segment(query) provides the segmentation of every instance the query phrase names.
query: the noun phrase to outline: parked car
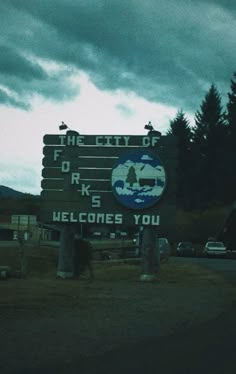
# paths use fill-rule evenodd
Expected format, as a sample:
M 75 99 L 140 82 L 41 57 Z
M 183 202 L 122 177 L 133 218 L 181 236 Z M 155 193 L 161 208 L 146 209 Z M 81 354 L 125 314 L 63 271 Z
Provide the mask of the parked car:
M 169 242 L 167 238 L 158 238 L 158 242 L 160 254 L 160 257 L 161 261 L 168 261 L 169 257 L 171 253 L 171 248 Z
M 177 256 L 195 256 L 196 254 L 196 250 L 191 242 L 187 241 L 182 241 L 184 242 L 179 242 L 176 249 Z
M 223 257 L 226 256 L 227 252 L 227 249 L 223 242 L 215 241 L 208 241 L 205 246 L 204 249 L 203 253 L 208 256 L 219 256 Z
M 168 261 L 169 257 L 171 253 L 171 247 L 167 238 L 158 238 L 157 240 L 157 244 L 159 248 L 160 253 L 160 257 L 161 261 Z M 134 243 L 136 248 L 135 251 L 135 256 L 137 257 L 141 257 L 141 242 L 140 233 L 136 234 L 134 239 L 133 240 Z

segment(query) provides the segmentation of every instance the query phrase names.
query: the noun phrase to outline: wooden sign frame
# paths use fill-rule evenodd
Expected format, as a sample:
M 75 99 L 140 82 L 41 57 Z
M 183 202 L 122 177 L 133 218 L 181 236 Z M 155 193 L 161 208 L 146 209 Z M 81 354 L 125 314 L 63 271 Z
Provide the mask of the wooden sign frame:
M 81 135 L 74 131 L 69 131 L 62 135 L 45 135 L 44 137 L 42 181 L 41 204 L 41 211 L 40 218 L 42 222 L 59 223 L 74 223 L 140 226 L 157 226 L 161 223 L 169 223 L 174 215 L 175 205 L 177 155 L 177 139 L 172 136 L 157 136 L 151 133 L 146 136 L 136 135 Z M 111 177 L 115 163 L 129 151 L 137 152 L 141 150 L 150 152 L 162 161 L 166 174 L 167 180 L 165 190 L 159 201 L 154 205 L 144 209 L 131 209 L 123 205 L 116 199 L 112 190 Z

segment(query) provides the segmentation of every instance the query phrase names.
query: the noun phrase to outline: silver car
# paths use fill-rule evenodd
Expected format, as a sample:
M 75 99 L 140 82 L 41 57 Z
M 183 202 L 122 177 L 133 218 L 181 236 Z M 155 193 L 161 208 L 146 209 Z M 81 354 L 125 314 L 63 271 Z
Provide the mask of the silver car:
M 226 256 L 227 252 L 227 249 L 223 242 L 214 241 L 211 241 L 207 242 L 204 248 L 204 249 L 203 253 L 207 255 L 208 256 Z

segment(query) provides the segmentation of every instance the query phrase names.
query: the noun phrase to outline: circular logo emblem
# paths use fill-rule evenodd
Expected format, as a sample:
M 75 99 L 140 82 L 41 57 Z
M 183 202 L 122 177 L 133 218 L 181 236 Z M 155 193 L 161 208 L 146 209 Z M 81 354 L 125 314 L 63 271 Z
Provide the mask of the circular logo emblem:
M 161 160 L 150 152 L 145 150 L 138 150 L 136 151 L 128 152 L 120 157 L 114 167 L 113 167 L 111 180 L 113 193 L 119 202 L 126 207 L 134 209 L 143 209 L 152 206 L 158 202 L 162 195 L 166 185 L 166 174 L 163 166 Z

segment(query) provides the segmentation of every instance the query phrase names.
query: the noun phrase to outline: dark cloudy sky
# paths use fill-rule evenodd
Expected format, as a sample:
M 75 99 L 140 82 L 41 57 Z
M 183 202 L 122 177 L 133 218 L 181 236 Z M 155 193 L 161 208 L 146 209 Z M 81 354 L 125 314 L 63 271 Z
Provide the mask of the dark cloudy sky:
M 11 124 L 22 121 L 32 123 L 27 129 L 30 138 L 30 131 L 36 131 L 32 115 L 37 113 L 37 119 L 43 116 L 43 123 L 47 120 L 42 111 L 54 112 L 84 96 L 86 91 L 85 78 L 98 95 L 104 95 L 100 102 L 104 112 L 113 106 L 120 119 L 138 120 L 137 113 L 142 104 L 149 120 L 155 109 L 163 112 L 168 120 L 173 116 L 175 110 L 181 109 L 190 114 L 195 112 L 212 82 L 216 85 L 225 101 L 233 73 L 236 69 L 236 0 L 83 0 L 5 0 L 0 2 L 0 111 L 5 127 L 5 137 Z M 87 101 L 84 97 L 83 106 L 90 110 L 97 105 L 88 92 Z M 84 122 L 86 113 L 80 110 L 79 122 Z M 71 119 L 67 106 L 65 110 L 66 118 Z M 109 100 L 117 95 L 120 98 L 113 102 Z M 94 123 L 88 131 L 94 132 Z

